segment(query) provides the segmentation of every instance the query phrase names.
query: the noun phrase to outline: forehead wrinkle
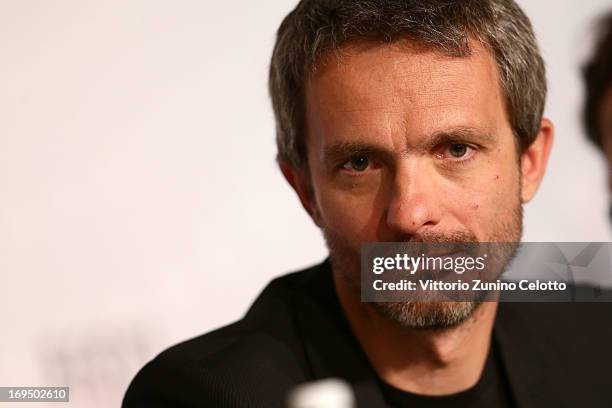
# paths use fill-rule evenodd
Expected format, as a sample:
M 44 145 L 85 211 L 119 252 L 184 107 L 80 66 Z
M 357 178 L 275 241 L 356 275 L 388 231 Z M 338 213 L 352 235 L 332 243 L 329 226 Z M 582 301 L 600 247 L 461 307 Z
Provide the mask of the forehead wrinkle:
M 370 46 L 346 54 L 346 59 L 317 72 L 315 76 L 320 80 L 318 87 L 326 101 L 323 111 L 335 116 L 339 114 L 344 123 L 342 133 L 348 136 L 358 130 L 362 138 L 385 139 L 393 144 L 399 144 L 404 137 L 398 138 L 388 137 L 400 134 L 412 138 L 413 142 L 421 141 L 443 128 L 436 129 L 437 121 L 431 115 L 420 118 L 420 112 L 437 111 L 444 116 L 446 125 L 478 124 L 465 115 L 466 111 L 463 107 L 467 99 L 458 94 L 472 95 L 471 101 L 480 100 L 479 89 L 471 86 L 471 81 L 492 78 L 491 84 L 497 84 L 494 99 L 501 99 L 506 112 L 495 62 L 490 52 L 477 44 L 469 57 L 451 57 L 430 49 L 419 53 L 427 53 L 425 58 L 418 54 L 406 54 L 406 49 L 389 48 L 389 44 Z M 422 133 L 413 125 L 424 121 L 430 122 L 431 126 Z M 357 58 L 351 63 L 347 62 L 350 57 Z M 342 118 L 342 114 L 356 114 Z M 495 133 L 495 126 L 487 130 Z M 473 64 L 465 64 L 469 59 Z M 368 111 L 375 114 L 367 116 Z M 398 121 L 396 115 L 402 116 Z
M 336 108 L 340 112 L 368 112 L 380 109 L 390 113 L 399 113 L 407 108 L 405 103 L 409 103 L 411 108 L 422 109 L 449 106 L 454 102 L 458 102 L 462 99 L 458 94 L 462 92 L 470 91 L 469 82 L 470 73 L 460 72 L 454 72 L 447 70 L 441 72 L 434 67 L 423 66 L 416 72 L 411 72 L 391 70 L 390 75 L 392 80 L 379 79 L 374 81 L 363 80 L 359 81 L 351 81 L 346 78 L 340 78 L 342 84 L 347 86 L 350 91 L 342 93 L 342 103 L 333 106 L 355 105 L 358 101 L 370 106 L 364 107 Z M 448 102 L 442 104 L 438 103 L 442 94 Z M 373 82 L 381 85 L 374 88 L 366 85 Z M 448 88 L 451 84 L 455 92 L 449 95 Z M 369 78 L 378 74 L 368 71 Z M 419 81 L 412 81 L 417 76 Z M 425 74 L 426 81 L 422 80 Z
M 374 41 L 357 41 L 346 44 L 333 52 L 329 52 L 321 56 L 316 70 L 312 73 L 311 78 L 331 73 L 335 74 L 335 81 L 356 86 L 355 81 L 345 81 L 352 72 L 360 73 L 365 66 L 370 77 L 376 74 L 376 70 L 380 67 L 384 67 L 384 73 L 398 79 L 410 79 L 415 75 L 423 75 L 429 71 L 431 79 L 452 75 L 443 75 L 438 68 L 443 64 L 447 68 L 455 65 L 462 71 L 466 66 L 463 62 L 468 59 L 486 65 L 488 76 L 497 79 L 498 75 L 498 69 L 493 56 L 487 47 L 475 39 L 470 40 L 470 55 L 462 56 L 450 56 L 434 48 L 414 42 L 408 39 L 403 39 L 388 43 L 382 43 Z M 358 59 L 358 67 L 345 61 L 345 57 Z M 332 61 L 334 61 L 338 70 L 328 69 Z M 409 73 L 403 69 L 403 65 L 409 65 Z M 478 56 L 483 54 L 487 57 L 479 60 Z M 389 67 L 389 61 L 393 62 L 391 71 Z M 362 80 L 356 83 L 361 85 Z

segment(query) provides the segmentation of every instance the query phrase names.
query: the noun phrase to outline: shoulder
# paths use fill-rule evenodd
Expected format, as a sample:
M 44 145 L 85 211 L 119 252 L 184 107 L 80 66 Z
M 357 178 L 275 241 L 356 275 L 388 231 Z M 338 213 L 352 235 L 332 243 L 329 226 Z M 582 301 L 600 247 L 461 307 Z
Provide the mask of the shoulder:
M 128 389 L 123 402 L 123 408 L 150 407 L 193 407 L 197 406 L 236 407 L 281 407 L 284 403 L 282 398 L 288 390 L 297 384 L 307 380 L 308 369 L 298 331 L 295 325 L 295 313 L 293 302 L 303 284 L 320 266 L 283 276 L 272 281 L 262 292 L 247 313 L 244 318 L 235 323 L 176 345 L 164 351 L 140 370 Z
M 562 389 L 575 390 L 573 394 L 597 398 L 597 392 L 607 393 L 609 389 L 609 368 L 612 364 L 612 305 L 609 300 L 601 302 L 513 303 L 503 303 L 499 305 L 498 322 L 495 330 L 507 351 L 508 360 L 522 360 L 531 371 L 542 370 L 542 377 L 546 376 L 551 384 L 554 383 Z M 612 298 L 610 293 L 602 293 L 608 300 Z M 579 291 L 589 288 L 575 288 Z
M 502 362 L 505 367 L 512 390 L 521 401 L 530 406 L 608 406 L 610 399 L 610 383 L 609 368 L 612 364 L 612 303 L 606 302 L 567 302 L 500 303 L 494 331 Z M 577 293 L 590 288 L 575 288 Z
M 557 335 L 561 333 L 570 331 L 575 334 L 599 333 L 598 339 L 604 337 L 607 341 L 612 339 L 612 302 L 612 291 L 599 291 L 597 297 L 586 293 L 596 290 L 592 287 L 576 286 L 571 289 L 579 295 L 572 300 L 551 302 L 547 301 L 523 303 L 500 303 L 498 318 L 507 326 L 514 326 L 541 332 L 545 332 Z M 568 336 L 567 341 L 580 337 Z M 585 299 L 590 301 L 580 301 Z

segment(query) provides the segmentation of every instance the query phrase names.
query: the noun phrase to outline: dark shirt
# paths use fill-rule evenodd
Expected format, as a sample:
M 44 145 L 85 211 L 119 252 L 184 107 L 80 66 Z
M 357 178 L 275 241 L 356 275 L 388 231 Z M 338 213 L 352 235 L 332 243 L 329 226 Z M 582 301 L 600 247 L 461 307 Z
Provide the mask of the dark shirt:
M 494 341 L 485 364 L 483 372 L 478 382 L 472 387 L 464 391 L 449 395 L 441 396 L 426 396 L 404 391 L 394 387 L 381 380 L 379 382 L 383 396 L 388 408 L 454 408 L 458 407 L 485 408 L 493 407 L 500 408 L 510 408 L 515 406 L 504 368 Z

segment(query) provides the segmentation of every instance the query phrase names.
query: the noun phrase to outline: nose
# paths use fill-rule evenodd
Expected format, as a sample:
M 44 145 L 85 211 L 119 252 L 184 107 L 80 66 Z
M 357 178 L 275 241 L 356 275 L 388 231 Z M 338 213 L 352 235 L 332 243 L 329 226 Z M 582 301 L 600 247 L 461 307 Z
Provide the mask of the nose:
M 441 211 L 440 207 L 444 194 L 436 187 L 435 176 L 412 166 L 412 168 L 405 168 L 395 174 L 390 193 L 386 217 L 387 226 L 397 235 L 401 237 L 417 235 L 432 229 L 440 223 Z

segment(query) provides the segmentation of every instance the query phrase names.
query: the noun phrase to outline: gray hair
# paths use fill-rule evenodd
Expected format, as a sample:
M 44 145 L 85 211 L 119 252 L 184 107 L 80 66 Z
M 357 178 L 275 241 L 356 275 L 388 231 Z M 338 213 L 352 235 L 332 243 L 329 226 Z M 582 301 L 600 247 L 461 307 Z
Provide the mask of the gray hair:
M 284 19 L 278 30 L 269 73 L 269 89 L 275 116 L 278 153 L 277 160 L 302 168 L 306 162 L 305 137 L 306 133 L 304 91 L 306 82 L 322 54 L 335 50 L 353 41 L 367 40 L 386 43 L 405 38 L 436 49 L 448 55 L 460 57 L 470 56 L 469 40 L 473 38 L 485 45 L 495 58 L 509 118 L 520 150 L 526 149 L 535 139 L 539 131 L 546 97 L 546 84 L 545 69 L 529 19 L 513 0 L 302 0 Z

